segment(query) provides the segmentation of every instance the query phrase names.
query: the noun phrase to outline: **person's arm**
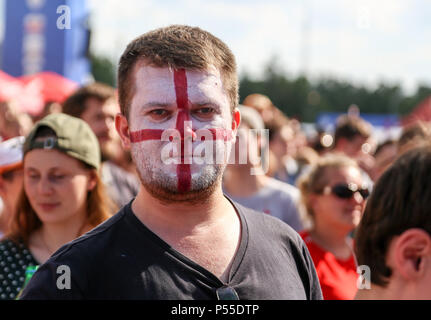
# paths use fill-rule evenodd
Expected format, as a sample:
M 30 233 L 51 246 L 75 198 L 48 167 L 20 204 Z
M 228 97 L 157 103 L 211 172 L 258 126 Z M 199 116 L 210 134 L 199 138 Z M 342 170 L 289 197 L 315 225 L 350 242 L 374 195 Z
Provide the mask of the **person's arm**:
M 323 296 L 320 284 L 314 264 L 310 254 L 307 247 L 305 243 L 300 239 L 302 243 L 302 255 L 306 264 L 308 272 L 308 277 L 310 282 L 309 287 L 310 290 L 309 295 L 309 299 L 312 300 L 323 300 Z
M 306 295 L 308 300 L 322 300 L 323 296 L 320 284 L 315 267 L 307 246 L 299 234 L 296 234 L 292 237 L 295 244 L 292 248 L 292 253 L 297 264 L 298 272 L 303 284 L 306 291 Z
M 284 208 L 282 209 L 284 212 L 284 216 L 285 216 L 283 220 L 292 227 L 295 231 L 299 232 L 303 230 L 303 225 L 301 220 L 298 208 L 294 202 L 290 199 L 286 199 Z

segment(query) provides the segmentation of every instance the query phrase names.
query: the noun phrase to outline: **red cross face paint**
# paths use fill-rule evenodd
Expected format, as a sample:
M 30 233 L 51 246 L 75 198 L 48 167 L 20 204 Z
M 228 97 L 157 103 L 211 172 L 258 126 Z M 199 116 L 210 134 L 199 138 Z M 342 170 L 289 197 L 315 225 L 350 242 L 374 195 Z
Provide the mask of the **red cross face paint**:
M 229 99 L 223 88 L 221 77 L 219 71 L 213 67 L 206 71 L 172 70 L 168 68 L 157 68 L 142 64 L 135 67 L 135 93 L 131 101 L 129 121 L 132 146 L 132 155 L 144 186 L 152 191 L 160 191 L 164 193 L 184 194 L 190 192 L 199 192 L 210 187 L 220 178 L 227 161 L 235 135 L 232 129 L 232 118 Z

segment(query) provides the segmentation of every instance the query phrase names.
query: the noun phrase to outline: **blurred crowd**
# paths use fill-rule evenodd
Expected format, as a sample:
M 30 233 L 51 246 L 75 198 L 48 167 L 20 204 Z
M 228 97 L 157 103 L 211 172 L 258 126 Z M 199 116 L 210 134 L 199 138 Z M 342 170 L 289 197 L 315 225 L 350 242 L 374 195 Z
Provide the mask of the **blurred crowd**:
M 397 140 L 377 141 L 373 135 L 373 126 L 353 112 L 340 116 L 333 132 L 316 131 L 314 136 L 307 135 L 301 122 L 287 116 L 266 95 L 255 93 L 244 98 L 240 106 L 241 116 L 240 129 L 253 129 L 256 134 L 239 137 L 244 143 L 235 146 L 237 152 L 246 147 L 247 158 L 244 164 L 234 161 L 229 164 L 223 179 L 223 189 L 227 196 L 243 205 L 283 220 L 299 233 L 307 245 L 314 262 L 325 299 L 354 299 L 358 289 L 357 256 L 355 252 L 356 235 L 368 200 L 379 186 L 379 180 L 399 158 L 425 146 L 430 141 L 430 126 L 426 123 L 416 123 L 403 129 Z M 19 236 L 24 240 L 23 244 L 32 255 L 17 260 L 16 265 L 28 266 L 36 263 L 32 257 L 42 263 L 63 244 L 79 236 L 117 211 L 137 194 L 140 184 L 129 153 L 122 148 L 115 126 L 115 116 L 119 111 L 115 89 L 105 84 L 93 83 L 77 89 L 64 100 L 47 102 L 38 115 L 19 112 L 13 100 L 0 100 L 0 233 L 6 240 Z M 0 278 L 0 299 L 10 299 L 15 297 L 25 279 L 25 267 L 9 280 Z M 52 137 L 55 144 L 61 141 L 74 141 L 74 145 L 62 153 L 31 152 L 40 138 Z M 51 216 L 41 213 L 55 210 L 56 202 L 69 197 L 73 200 L 68 209 L 54 224 Z M 75 131 L 65 130 L 65 124 L 69 129 L 75 126 L 68 117 L 63 121 L 49 116 L 64 114 L 80 119 Z M 50 132 L 35 131 L 35 125 L 48 118 L 53 127 Z M 100 162 L 91 162 L 85 147 L 93 150 L 100 149 Z M 85 180 L 64 182 L 71 172 L 79 172 Z M 87 193 L 95 192 L 97 185 L 104 186 L 98 192 L 98 202 L 90 201 Z M 87 147 L 84 140 L 93 134 L 98 142 Z M 392 199 L 408 201 L 409 194 L 393 194 Z M 388 175 L 385 181 L 393 186 L 412 182 L 391 180 Z M 2 241 L 0 245 L 6 248 L 14 246 L 9 242 Z M 90 212 L 100 212 L 95 219 Z M 84 189 L 86 194 L 79 193 L 79 188 Z M 360 230 L 362 234 L 368 235 L 366 230 Z M 382 185 L 382 190 L 392 186 Z M 3 255 L 8 250 L 0 248 Z M 52 140 L 44 139 L 45 144 Z

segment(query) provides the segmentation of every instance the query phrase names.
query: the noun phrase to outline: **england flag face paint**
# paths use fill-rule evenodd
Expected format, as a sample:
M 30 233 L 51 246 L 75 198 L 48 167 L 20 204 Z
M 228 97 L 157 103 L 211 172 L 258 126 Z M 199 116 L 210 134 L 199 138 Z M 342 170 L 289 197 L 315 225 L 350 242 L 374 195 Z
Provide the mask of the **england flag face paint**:
M 235 135 L 236 126 L 233 122 L 229 98 L 224 90 L 220 73 L 216 68 L 212 67 L 205 71 L 175 70 L 167 68 L 156 68 L 142 63 L 137 65 L 135 69 L 135 93 L 131 101 L 129 120 L 130 137 L 132 143 L 131 152 L 144 186 L 148 189 L 179 194 L 204 190 L 212 186 L 221 175 L 226 164 Z

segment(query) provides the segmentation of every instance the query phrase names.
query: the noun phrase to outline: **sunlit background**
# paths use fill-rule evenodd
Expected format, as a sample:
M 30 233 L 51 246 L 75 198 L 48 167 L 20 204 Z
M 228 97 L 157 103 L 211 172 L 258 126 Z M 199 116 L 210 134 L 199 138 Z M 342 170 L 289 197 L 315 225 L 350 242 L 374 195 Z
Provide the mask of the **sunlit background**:
M 305 91 L 300 97 L 287 97 L 273 96 L 276 105 L 288 114 L 310 122 L 315 121 L 319 111 L 346 111 L 350 104 L 357 104 L 363 112 L 407 114 L 431 92 L 431 25 L 428 20 L 431 13 L 431 2 L 423 0 L 388 0 L 372 1 L 318 0 L 216 1 L 182 0 L 178 1 L 119 0 L 87 0 L 91 33 L 90 52 L 93 59 L 93 76 L 115 85 L 116 64 L 127 43 L 137 36 L 151 29 L 172 24 L 188 24 L 206 29 L 226 42 L 236 56 L 241 80 L 241 98 L 255 89 L 261 89 L 262 93 L 277 95 L 262 84 L 280 76 L 293 86 L 289 90 L 295 94 Z M 14 0 L 0 0 L 0 39 L 4 39 L 5 2 Z M 337 99 L 327 98 L 325 91 L 332 90 L 334 86 L 350 97 Z M 367 98 L 358 96 L 367 91 Z M 44 2 L 41 0 L 34 0 L 30 2 Z M 374 105 L 367 102 L 373 100 Z M 305 106 L 309 107 L 305 113 Z

